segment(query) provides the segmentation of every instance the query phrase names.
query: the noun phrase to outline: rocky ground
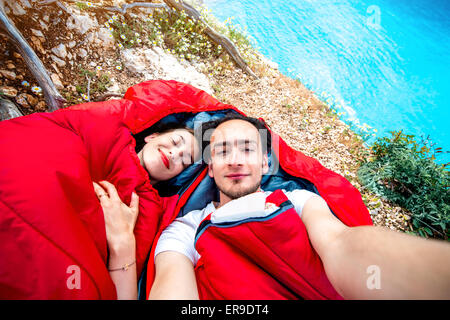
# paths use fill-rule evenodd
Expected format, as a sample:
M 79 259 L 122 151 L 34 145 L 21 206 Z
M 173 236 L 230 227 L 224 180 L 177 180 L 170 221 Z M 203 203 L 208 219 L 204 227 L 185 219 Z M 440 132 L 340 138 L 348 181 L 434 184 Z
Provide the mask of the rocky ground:
M 404 210 L 380 199 L 363 188 L 359 183 L 356 176 L 359 160 L 368 155 L 368 150 L 363 147 L 361 139 L 310 91 L 300 83 L 281 74 L 273 63 L 262 58 L 253 68 L 259 79 L 253 79 L 235 67 L 228 67 L 219 72 L 210 72 L 215 65 L 211 60 L 200 57 L 183 58 L 167 45 L 157 43 L 147 29 L 139 27 L 153 21 L 153 8 L 138 8 L 129 10 L 126 14 L 105 10 L 104 6 L 118 6 L 128 1 L 69 1 L 7 0 L 6 10 L 7 14 L 43 62 L 57 89 L 66 100 L 65 106 L 91 101 L 104 100 L 109 93 L 121 95 L 132 85 L 150 79 L 173 79 L 191 84 L 206 91 L 225 103 L 232 104 L 250 116 L 262 117 L 291 147 L 319 160 L 324 166 L 346 177 L 361 193 L 375 224 L 399 231 L 409 231 L 409 214 Z M 40 87 L 26 66 L 16 47 L 0 32 L 0 93 L 16 103 L 24 115 L 48 110 Z M 120 41 L 118 30 L 128 35 L 126 41 Z M 131 38 L 129 25 L 135 26 L 136 31 Z

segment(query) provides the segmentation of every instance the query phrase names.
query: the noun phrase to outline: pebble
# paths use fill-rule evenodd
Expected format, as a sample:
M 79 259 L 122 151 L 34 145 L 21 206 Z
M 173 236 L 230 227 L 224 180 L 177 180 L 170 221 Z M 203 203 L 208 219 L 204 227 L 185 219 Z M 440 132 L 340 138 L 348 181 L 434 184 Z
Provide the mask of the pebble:
M 31 107 L 29 103 L 28 102 L 27 98 L 27 94 L 23 93 L 16 97 L 16 102 L 21 106 L 27 109 L 30 109 Z
M 63 85 L 61 80 L 59 76 L 57 74 L 53 73 L 51 76 L 51 78 L 56 88 L 56 89 L 60 90 L 64 89 L 64 85 Z
M 63 59 L 65 59 L 67 56 L 67 52 L 66 48 L 64 44 L 59 44 L 59 45 L 51 49 L 52 52 L 59 57 Z
M 7 70 L 0 70 L 0 74 L 4 77 L 10 80 L 16 80 L 16 76 L 15 72 Z
M 2 86 L 1 88 L 0 86 L 0 90 L 5 96 L 9 97 L 14 98 L 16 97 L 18 92 L 15 88 L 7 86 Z
M 45 38 L 43 33 L 42 32 L 42 31 L 34 29 L 31 29 L 31 30 L 33 34 L 34 35 L 38 37 Z
M 59 58 L 53 55 L 51 55 L 52 60 L 60 67 L 64 67 L 66 64 L 66 62 Z
M 29 104 L 33 107 L 34 107 L 38 104 L 39 100 L 39 99 L 30 94 L 26 94 L 26 98 Z

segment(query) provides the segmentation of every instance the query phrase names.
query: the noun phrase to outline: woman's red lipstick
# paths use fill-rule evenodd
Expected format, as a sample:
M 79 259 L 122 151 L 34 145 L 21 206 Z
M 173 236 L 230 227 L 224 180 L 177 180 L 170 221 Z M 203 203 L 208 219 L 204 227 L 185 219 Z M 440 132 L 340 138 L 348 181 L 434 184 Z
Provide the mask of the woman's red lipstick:
M 170 164 L 169 160 L 165 154 L 160 150 L 159 150 L 163 164 L 165 165 L 167 169 L 170 169 Z

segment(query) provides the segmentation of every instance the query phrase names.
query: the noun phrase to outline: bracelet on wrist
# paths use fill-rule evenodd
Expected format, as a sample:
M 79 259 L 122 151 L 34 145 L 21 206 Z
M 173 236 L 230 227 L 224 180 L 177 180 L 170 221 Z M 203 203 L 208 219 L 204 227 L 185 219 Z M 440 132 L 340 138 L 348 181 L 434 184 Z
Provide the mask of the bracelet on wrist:
M 123 266 L 119 268 L 112 269 L 108 269 L 108 271 L 119 271 L 121 270 L 126 271 L 128 270 L 130 266 L 134 265 L 136 262 L 136 260 L 131 263 L 127 264 L 126 264 Z

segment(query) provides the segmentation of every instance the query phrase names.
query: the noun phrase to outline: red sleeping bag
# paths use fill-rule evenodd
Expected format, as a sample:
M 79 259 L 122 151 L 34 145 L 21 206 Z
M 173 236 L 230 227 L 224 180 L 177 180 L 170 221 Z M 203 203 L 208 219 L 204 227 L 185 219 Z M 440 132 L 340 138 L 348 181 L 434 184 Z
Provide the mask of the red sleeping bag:
M 129 88 L 122 100 L 82 104 L 51 113 L 39 113 L 0 122 L 0 299 L 116 299 L 115 288 L 107 270 L 107 249 L 103 213 L 93 189 L 92 181 L 107 180 L 115 185 L 122 200 L 128 204 L 135 189 L 140 199 L 139 207 L 140 211 L 135 230 L 137 249 L 137 269 L 140 274 L 156 234 L 163 212 L 163 201 L 153 187 L 149 184 L 148 175 L 140 165 L 134 149 L 135 141 L 132 135 L 142 131 L 167 115 L 179 112 L 195 112 L 228 108 L 204 92 L 186 84 L 170 81 L 148 81 Z

